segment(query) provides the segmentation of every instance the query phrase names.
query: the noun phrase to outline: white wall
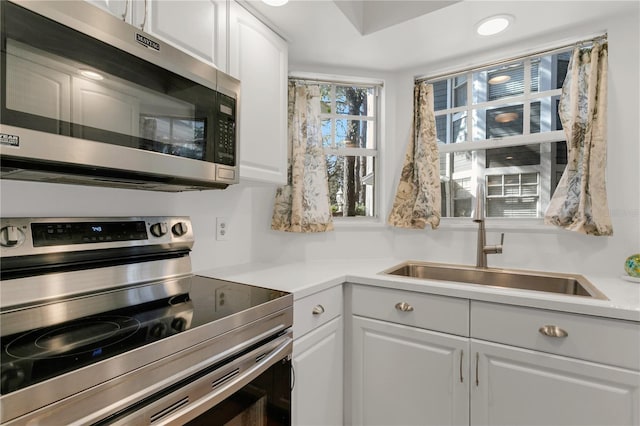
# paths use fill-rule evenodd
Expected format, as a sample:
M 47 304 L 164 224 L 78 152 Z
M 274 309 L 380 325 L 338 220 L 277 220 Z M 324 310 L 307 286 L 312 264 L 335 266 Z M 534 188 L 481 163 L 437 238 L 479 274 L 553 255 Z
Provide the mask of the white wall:
M 24 182 L 0 181 L 0 216 L 27 216 L 189 215 L 192 219 L 197 241 L 193 253 L 193 270 L 256 261 L 275 261 L 338 258 L 350 259 L 354 258 L 395 256 L 399 258 L 471 264 L 475 261 L 475 227 L 452 228 L 445 225 L 435 231 L 398 230 L 382 225 L 371 227 L 338 227 L 332 234 L 296 235 L 269 230 L 275 186 L 242 184 L 225 190 L 175 194 Z M 614 228 L 614 237 L 591 237 L 545 227 L 537 230 L 506 229 L 504 254 L 489 256 L 490 265 L 499 266 L 614 275 L 622 274 L 622 261 L 630 254 L 640 252 L 640 148 L 639 117 L 640 81 L 639 16 L 623 16 L 602 22 L 609 34 L 609 134 L 608 179 L 609 202 Z M 385 109 L 381 169 L 381 197 L 384 217 L 391 204 L 408 137 L 411 118 L 413 77 L 434 72 L 426 62 L 423 68 L 392 74 L 381 74 L 356 70 L 330 70 L 292 65 L 291 70 L 319 72 L 380 78 L 385 81 Z M 229 241 L 215 241 L 215 219 L 218 215 L 229 218 Z M 524 50 L 530 51 L 538 45 L 533 41 L 491 55 L 507 57 Z M 557 36 L 568 37 L 594 33 L 592 28 L 575 28 Z M 496 240 L 499 229 L 489 227 L 489 242 Z M 460 64 L 438 64 L 438 70 Z M 482 63 L 488 58 L 477 57 L 472 62 Z M 459 63 L 471 62 L 471 58 L 461 58 Z
M 253 207 L 252 190 L 244 185 L 233 186 L 223 191 L 218 190 L 180 193 L 169 193 L 55 184 L 25 182 L 2 180 L 0 184 L 0 212 L 2 217 L 98 217 L 102 216 L 183 215 L 191 217 L 196 239 L 192 255 L 192 263 L 194 270 L 218 266 L 249 262 L 251 254 L 252 234 L 251 226 Z M 225 241 L 215 241 L 215 226 L 217 215 L 229 218 L 229 239 Z
M 537 40 L 510 46 L 502 52 L 491 52 L 491 56 L 464 57 L 446 64 L 429 65 L 391 75 L 363 72 L 365 77 L 380 78 L 385 81 L 385 105 L 384 130 L 381 196 L 384 217 L 390 208 L 411 126 L 413 81 L 415 76 L 432 74 L 470 64 L 480 64 L 548 47 L 552 40 L 579 39 L 592 35 L 603 28 L 608 31 L 609 47 L 609 144 L 607 182 L 609 203 L 614 229 L 613 237 L 596 237 L 577 234 L 541 224 L 523 229 L 517 225 L 499 226 L 489 221 L 487 225 L 489 243 L 499 241 L 499 232 L 506 232 L 504 254 L 489 256 L 489 265 L 496 266 L 613 275 L 621 275 L 623 262 L 628 255 L 640 252 L 640 136 L 638 127 L 640 82 L 638 78 L 640 74 L 638 41 L 640 37 L 638 16 L 617 16 L 599 23 L 601 28 L 577 27 Z M 357 228 L 337 226 L 336 232 L 318 235 L 291 235 L 269 231 L 267 217 L 256 218 L 254 226 L 255 260 L 274 261 L 312 259 L 396 256 L 400 258 L 471 264 L 475 263 L 476 227 L 470 222 L 461 226 L 449 226 L 444 219 L 441 229 L 420 231 L 395 229 L 386 226 Z M 291 69 L 297 71 L 314 71 L 344 75 L 358 75 L 358 70 L 326 70 L 310 64 L 292 64 Z M 273 194 L 266 188 L 254 203 L 268 207 Z

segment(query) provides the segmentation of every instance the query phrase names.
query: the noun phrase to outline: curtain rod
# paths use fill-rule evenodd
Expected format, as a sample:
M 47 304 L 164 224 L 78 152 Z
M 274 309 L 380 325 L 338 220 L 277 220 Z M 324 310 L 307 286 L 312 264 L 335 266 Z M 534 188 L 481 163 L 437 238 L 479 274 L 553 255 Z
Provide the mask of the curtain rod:
M 289 76 L 287 80 L 307 84 L 333 84 L 349 86 L 372 87 L 379 87 L 383 86 L 383 83 L 360 82 L 354 81 L 348 81 L 334 80 L 324 79 L 304 78 L 300 78 Z
M 479 66 L 470 67 L 452 72 L 443 73 L 436 75 L 415 77 L 414 82 L 430 82 L 443 79 L 473 71 L 497 66 L 513 62 L 519 60 L 535 56 L 540 56 L 558 52 L 573 46 L 578 47 L 594 43 L 598 41 L 605 40 L 606 42 L 608 34 L 606 33 L 591 38 L 585 39 L 570 43 L 557 47 L 551 48 L 530 54 L 525 54 L 489 63 Z

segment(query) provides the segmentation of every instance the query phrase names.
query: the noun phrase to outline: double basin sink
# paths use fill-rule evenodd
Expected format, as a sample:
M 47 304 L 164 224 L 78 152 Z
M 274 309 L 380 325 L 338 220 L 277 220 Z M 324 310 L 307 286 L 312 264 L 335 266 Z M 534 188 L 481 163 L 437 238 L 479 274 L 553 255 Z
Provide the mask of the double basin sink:
M 609 299 L 585 278 L 581 275 L 505 269 L 489 268 L 480 268 L 471 266 L 409 261 L 381 272 L 384 274 L 421 279 L 492 286 L 496 287 L 537 291 L 575 296 L 589 297 L 596 299 L 607 300 Z

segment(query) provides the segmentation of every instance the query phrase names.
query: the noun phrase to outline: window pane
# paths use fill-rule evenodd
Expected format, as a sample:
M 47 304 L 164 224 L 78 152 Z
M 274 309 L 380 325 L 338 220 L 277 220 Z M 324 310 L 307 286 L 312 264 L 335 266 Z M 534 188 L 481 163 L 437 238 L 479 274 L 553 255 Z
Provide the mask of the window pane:
M 533 144 L 531 145 L 519 146 L 491 149 L 486 150 L 486 162 L 487 168 L 498 167 L 510 167 L 517 166 L 536 165 L 540 164 L 540 144 Z
M 454 93 L 453 100 L 453 107 L 459 107 L 467 105 L 467 85 L 466 76 L 460 76 L 453 79 L 453 88 L 454 86 L 453 93 Z
M 472 202 L 471 185 L 471 178 L 464 178 L 462 179 L 457 179 L 452 181 L 454 198 L 453 201 L 453 209 L 454 217 L 470 217 L 471 215 Z
M 375 92 L 374 88 L 369 88 L 342 86 L 336 86 L 336 114 L 367 116 L 375 116 L 375 110 L 374 103 L 375 101 Z
M 322 119 L 321 122 L 322 137 L 322 141 L 323 147 L 331 147 L 333 142 L 332 135 L 332 126 L 333 120 L 329 119 Z
M 467 137 L 467 120 L 466 113 L 461 113 L 463 114 L 457 113 L 459 114 L 453 114 L 452 129 L 452 139 L 454 143 L 462 142 L 466 141 Z
M 331 114 L 331 85 L 320 85 L 321 101 L 321 114 Z
M 329 192 L 332 212 L 334 216 L 375 216 L 374 209 L 375 157 L 369 156 L 340 156 L 330 155 L 326 157 L 329 187 Z
M 335 143 L 337 148 L 366 148 L 375 149 L 375 138 L 374 140 L 375 123 L 364 120 L 358 120 L 336 119 L 336 139 Z
M 436 136 L 439 143 L 452 143 L 465 142 L 467 138 L 467 113 L 465 112 L 459 113 L 449 114 L 436 117 Z M 447 123 L 449 120 L 451 128 L 449 130 Z
M 437 111 L 442 110 L 448 108 L 448 80 L 444 80 L 433 83 L 434 93 L 434 110 Z
M 566 74 L 571 53 L 571 51 L 567 51 L 559 54 L 542 56 L 531 60 L 531 92 L 537 92 L 559 89 L 562 87 Z
M 454 160 L 453 161 L 453 173 L 460 172 L 471 171 L 472 167 L 472 152 L 467 151 L 465 152 L 457 152 L 453 153 Z
M 447 139 L 447 133 L 446 128 L 447 124 L 447 116 L 442 115 L 442 116 L 435 116 L 436 126 L 436 131 L 437 139 L 438 143 L 445 144 L 450 142 Z
M 524 93 L 524 63 L 516 63 L 497 68 L 474 73 L 474 87 L 475 91 L 474 96 L 474 103 L 478 103 L 520 95 Z
M 543 98 L 537 101 L 531 103 L 530 122 L 530 133 L 536 133 L 560 130 L 562 130 L 562 126 L 558 111 L 560 96 L 552 96 L 554 97 Z
M 474 114 L 474 140 L 478 140 L 496 138 L 500 138 L 523 134 L 523 105 L 511 105 L 494 108 L 477 110 Z

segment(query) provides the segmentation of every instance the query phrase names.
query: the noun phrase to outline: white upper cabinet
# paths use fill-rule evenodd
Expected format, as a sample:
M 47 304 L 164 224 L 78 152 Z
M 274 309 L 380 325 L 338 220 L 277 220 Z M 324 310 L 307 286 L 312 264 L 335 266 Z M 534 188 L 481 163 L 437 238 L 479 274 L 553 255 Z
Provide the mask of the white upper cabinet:
M 229 73 L 241 81 L 239 124 L 240 170 L 241 179 L 282 184 L 286 183 L 287 175 L 287 97 L 288 47 L 285 41 L 240 5 L 232 1 L 230 5 Z
M 227 49 L 228 39 L 227 34 L 228 0 L 85 0 L 138 28 L 155 36 L 159 39 L 168 43 L 224 71 L 228 71 L 227 66 Z
M 108 12 L 122 20 L 130 24 L 142 29 L 145 24 L 147 9 L 147 0 L 84 0 Z
M 148 3 L 147 10 L 146 31 L 182 50 L 208 63 L 212 64 L 221 70 L 226 71 L 227 39 L 227 0 L 221 0 L 155 0 Z

